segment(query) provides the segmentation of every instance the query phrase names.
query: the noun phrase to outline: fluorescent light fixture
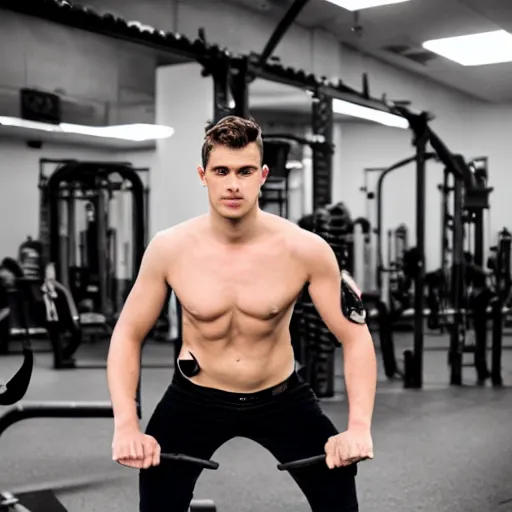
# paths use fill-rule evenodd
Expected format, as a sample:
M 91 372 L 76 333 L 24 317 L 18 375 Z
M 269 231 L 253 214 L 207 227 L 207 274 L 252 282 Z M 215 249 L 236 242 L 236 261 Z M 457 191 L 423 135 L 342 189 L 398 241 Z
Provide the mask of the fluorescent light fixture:
M 408 121 L 403 117 L 386 112 L 374 109 L 338 99 L 333 99 L 333 112 L 353 117 L 364 119 L 395 128 L 408 129 L 409 125 Z
M 62 133 L 75 134 L 112 139 L 117 139 L 138 142 L 160 139 L 171 137 L 174 133 L 174 129 L 168 126 L 145 124 L 138 124 L 107 126 L 89 126 L 64 123 L 57 125 L 37 122 L 11 117 L 0 116 L 0 125 L 57 133 Z
M 402 3 L 410 0 L 325 0 L 350 11 L 354 11 L 381 6 Z
M 174 129 L 166 126 L 145 124 L 137 124 L 97 127 L 85 126 L 62 123 L 60 126 L 64 132 L 98 137 L 119 139 L 131 141 L 143 141 L 161 139 L 170 137 L 174 134 Z
M 458 63 L 464 66 L 476 66 L 508 62 L 512 61 L 512 34 L 502 30 L 489 32 L 434 40 L 423 43 L 423 47 L 426 49 Z

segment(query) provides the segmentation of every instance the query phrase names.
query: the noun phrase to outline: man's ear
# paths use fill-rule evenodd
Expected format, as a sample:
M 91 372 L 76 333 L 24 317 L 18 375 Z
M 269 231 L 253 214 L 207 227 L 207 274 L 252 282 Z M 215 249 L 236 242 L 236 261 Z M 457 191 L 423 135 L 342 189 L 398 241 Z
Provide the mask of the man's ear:
M 201 181 L 203 186 L 206 187 L 207 185 L 205 177 L 205 169 L 200 166 L 197 167 L 197 172 L 199 177 Z
M 270 171 L 267 165 L 264 165 L 262 168 L 262 184 L 265 183 L 266 180 L 268 176 Z

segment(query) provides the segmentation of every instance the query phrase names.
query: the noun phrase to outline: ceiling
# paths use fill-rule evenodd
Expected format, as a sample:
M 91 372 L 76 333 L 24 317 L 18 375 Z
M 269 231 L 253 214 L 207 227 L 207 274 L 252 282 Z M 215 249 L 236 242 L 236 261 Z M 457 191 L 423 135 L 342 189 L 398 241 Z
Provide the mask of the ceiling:
M 131 122 L 152 122 L 154 115 L 154 70 L 156 66 L 175 62 L 170 55 L 137 45 L 32 19 L 25 19 L 3 10 L 0 19 L 0 44 L 6 51 L 0 55 L 0 115 L 16 115 L 19 103 L 17 96 L 19 87 L 35 85 L 49 91 L 61 91 L 63 102 L 63 115 L 68 116 L 67 122 L 91 125 Z M 297 20 L 302 27 L 323 29 L 335 35 L 341 43 L 396 66 L 419 74 L 485 101 L 497 103 L 512 102 L 512 63 L 471 68 L 466 68 L 424 50 L 420 46 L 426 40 L 499 29 L 512 30 L 512 0 L 419 0 L 360 11 L 358 21 L 354 14 L 323 0 L 310 0 Z M 311 98 L 302 91 L 263 80 L 256 80 L 251 86 L 250 102 L 252 110 L 280 117 L 284 113 L 310 118 Z M 295 0 L 221 0 L 264 13 L 276 24 Z M 149 145 L 108 140 L 104 142 L 105 148 L 141 148 Z M 0 137 L 17 137 L 21 135 L 14 129 L 0 128 Z M 98 145 L 98 139 L 76 136 L 76 143 Z M 50 134 L 39 136 L 39 140 L 58 142 L 62 136 Z M 167 11 L 170 0 L 149 0 Z M 82 0 L 86 4 L 104 5 L 105 0 Z M 362 28 L 360 36 L 352 30 L 357 21 Z M 350 121 L 347 117 L 335 116 L 337 120 Z
M 358 35 L 352 30 L 355 25 L 355 14 L 323 0 L 310 0 L 296 21 L 304 27 L 325 29 L 339 38 L 340 42 L 387 62 L 392 65 L 415 72 L 485 101 L 499 103 L 512 102 L 512 63 L 467 68 L 424 50 L 421 45 L 427 40 L 503 29 L 512 32 L 512 0 L 418 0 L 359 11 L 358 23 L 362 28 L 362 34 Z M 225 0 L 255 10 L 282 15 L 294 0 Z

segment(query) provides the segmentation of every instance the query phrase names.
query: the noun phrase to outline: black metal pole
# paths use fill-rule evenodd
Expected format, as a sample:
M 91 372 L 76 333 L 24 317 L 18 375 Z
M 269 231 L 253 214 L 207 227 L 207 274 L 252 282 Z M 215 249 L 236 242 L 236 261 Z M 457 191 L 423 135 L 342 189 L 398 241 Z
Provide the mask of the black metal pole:
M 491 379 L 493 386 L 500 387 L 503 385 L 502 376 L 502 359 L 503 337 L 503 305 L 509 292 L 510 286 L 510 264 L 512 237 L 508 230 L 504 229 L 500 234 L 500 238 L 498 242 L 498 248 L 496 266 L 496 284 L 497 292 L 492 303 L 492 323 L 491 368 Z
M 232 69 L 230 82 L 231 92 L 234 102 L 234 107 L 232 110 L 234 115 L 247 119 L 250 115 L 249 108 L 249 91 L 248 64 L 248 59 L 244 58 L 238 62 L 236 67 Z
M 452 328 L 450 334 L 450 351 L 449 358 L 451 369 L 451 374 L 450 381 L 451 385 L 462 385 L 462 370 L 463 356 L 465 341 L 465 315 L 463 309 L 465 305 L 463 301 L 464 277 L 464 241 L 463 204 L 463 183 L 461 179 L 458 175 L 454 174 L 453 209 L 453 229 L 452 234 L 453 240 L 452 255 L 452 304 L 454 309 L 453 322 Z
M 229 94 L 231 78 L 231 64 L 228 58 L 219 58 L 214 64 L 210 63 L 212 67 L 211 71 L 213 80 L 214 94 L 214 101 L 213 124 L 215 124 L 225 117 L 232 114 L 232 110 L 230 104 Z
M 325 95 L 320 94 L 313 100 L 312 117 L 312 123 L 313 137 L 323 139 L 324 144 L 312 145 L 313 173 L 313 212 L 331 203 L 332 199 L 333 134 L 333 123 L 332 98 Z
M 450 192 L 449 188 L 450 182 L 449 177 L 451 176 L 445 167 L 443 174 L 443 184 L 439 187 L 441 192 L 442 200 L 442 214 L 441 223 L 442 221 L 441 230 L 442 235 L 441 246 L 441 267 L 444 276 L 446 273 L 448 264 L 447 257 L 449 249 L 449 235 L 448 235 L 450 226 L 448 220 L 449 210 L 448 212 L 449 196 Z
M 498 294 L 492 302 L 492 319 L 493 323 L 492 328 L 491 364 L 491 379 L 493 387 L 500 387 L 503 385 L 502 374 L 502 347 L 503 325 L 503 303 Z
M 473 246 L 474 250 L 474 264 L 482 269 L 484 266 L 484 216 L 483 209 L 479 209 L 474 211 L 474 242 Z
M 406 372 L 405 387 L 422 389 L 423 381 L 423 366 L 424 322 L 423 314 L 424 308 L 425 260 L 425 211 L 426 195 L 425 191 L 426 173 L 426 151 L 428 140 L 428 119 L 426 113 L 418 117 L 418 125 L 415 131 L 416 135 L 415 143 L 416 149 L 416 203 L 417 207 L 416 216 L 416 245 L 418 257 L 418 266 L 415 278 L 415 291 L 414 306 L 415 310 L 414 327 L 414 345 L 412 363 L 413 367 L 409 379 Z
M 113 418 L 113 410 L 110 402 L 69 402 L 54 402 L 26 403 L 20 402 L 11 408 L 6 410 L 0 417 L 0 436 L 9 427 L 15 423 L 26 419 L 37 418 Z M 137 410 L 139 416 L 140 418 L 139 410 Z
M 97 230 L 96 237 L 96 244 L 98 267 L 99 291 L 99 311 L 109 319 L 112 313 L 110 301 L 108 299 L 107 288 L 108 278 L 107 263 L 108 253 L 107 249 L 108 209 L 108 200 L 105 196 L 106 192 L 102 186 L 101 179 L 99 176 L 97 179 L 96 222 Z
M 288 30 L 292 25 L 304 7 L 305 7 L 309 0 L 295 0 L 295 1 L 286 13 L 278 25 L 265 46 L 258 63 L 259 67 L 263 67 Z

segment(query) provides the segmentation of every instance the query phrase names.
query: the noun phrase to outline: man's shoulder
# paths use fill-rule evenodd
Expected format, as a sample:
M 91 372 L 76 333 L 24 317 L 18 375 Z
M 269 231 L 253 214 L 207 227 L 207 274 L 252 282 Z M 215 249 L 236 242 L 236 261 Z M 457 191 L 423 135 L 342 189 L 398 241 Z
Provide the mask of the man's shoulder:
M 283 240 L 294 253 L 300 256 L 307 256 L 312 252 L 316 251 L 326 244 L 325 240 L 317 234 L 302 228 L 297 224 L 287 219 L 281 217 L 277 217 L 276 225 L 283 238 Z
M 186 220 L 169 227 L 161 230 L 156 233 L 155 238 L 163 239 L 165 240 L 172 239 L 174 240 L 185 237 L 190 234 L 194 233 L 194 230 L 204 223 L 204 216 L 198 216 Z
M 182 250 L 184 245 L 191 239 L 198 230 L 199 226 L 203 224 L 203 220 L 202 217 L 195 217 L 158 231 L 155 235 L 152 241 L 155 245 L 166 249 L 167 251 L 173 249 Z

